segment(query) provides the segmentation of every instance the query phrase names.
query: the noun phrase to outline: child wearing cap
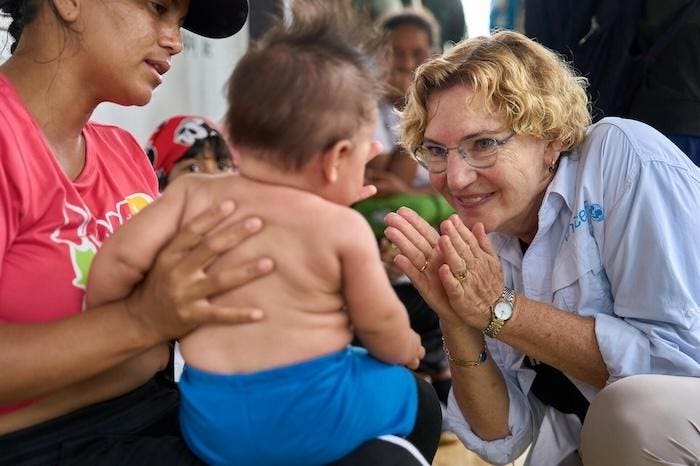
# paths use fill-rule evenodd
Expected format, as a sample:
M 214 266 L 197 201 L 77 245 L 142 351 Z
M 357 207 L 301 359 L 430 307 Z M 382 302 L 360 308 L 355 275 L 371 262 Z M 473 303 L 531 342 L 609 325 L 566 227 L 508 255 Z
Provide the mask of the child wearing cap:
M 391 288 L 370 226 L 349 205 L 375 191 L 364 184 L 365 164 L 382 150 L 372 136 L 376 126 L 379 89 L 365 33 L 348 14 L 320 2 L 299 4 L 296 19 L 290 27 L 275 26 L 241 59 L 228 85 L 227 130 L 239 158 L 240 175 L 186 176 L 175 181 L 156 202 L 135 217 L 105 244 L 93 263 L 88 288 L 88 304 L 119 299 L 147 269 L 164 238 L 201 211 L 229 199 L 237 204 L 232 220 L 259 215 L 266 228 L 248 242 L 246 257 L 252 260 L 262 252 L 276 258 L 275 272 L 253 283 L 210 300 L 212 305 L 232 305 L 261 310 L 265 318 L 254 325 L 201 327 L 180 340 L 186 365 L 180 381 L 182 431 L 191 449 L 208 464 L 319 465 L 336 461 L 369 439 L 386 434 L 406 436 L 430 462 L 437 448 L 441 424 L 439 404 L 432 388 L 402 365 L 415 368 L 425 353 L 418 336 L 410 327 L 406 310 Z M 229 270 L 226 256 L 210 265 L 198 286 L 207 286 L 206 275 Z M 355 333 L 368 350 L 349 345 Z M 211 233 L 210 248 L 219 249 L 216 228 Z
M 217 126 L 212 122 L 204 117 L 193 115 L 176 115 L 161 123 L 150 137 L 146 147 L 148 157 L 155 169 L 161 192 L 171 182 L 178 177 L 187 173 L 229 173 L 234 171 L 234 159 L 227 143 Z

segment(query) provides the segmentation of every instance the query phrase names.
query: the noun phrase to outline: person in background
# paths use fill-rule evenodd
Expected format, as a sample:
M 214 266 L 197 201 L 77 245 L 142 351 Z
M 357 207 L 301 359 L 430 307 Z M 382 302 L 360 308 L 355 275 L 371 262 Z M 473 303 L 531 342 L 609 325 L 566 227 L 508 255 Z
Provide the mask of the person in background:
M 698 78 L 700 74 L 700 0 L 625 0 L 617 2 L 603 2 L 596 0 L 562 0 L 555 2 L 544 0 L 529 0 L 524 9 L 524 30 L 527 35 L 568 58 L 575 69 L 587 78 L 589 83 L 587 90 L 591 98 L 593 121 L 605 116 L 618 116 L 642 121 L 660 131 L 682 149 L 696 165 L 700 165 L 700 88 Z
M 235 162 L 228 143 L 217 125 L 208 119 L 197 115 L 176 115 L 162 122 L 150 136 L 144 150 L 155 170 L 160 193 L 174 180 L 189 173 L 215 174 L 220 173 L 235 173 Z M 167 372 L 174 380 L 178 382 L 184 363 L 180 350 L 179 343 L 175 341 Z
M 406 310 L 389 285 L 370 226 L 348 205 L 365 196 L 364 167 L 382 148 L 372 137 L 376 124 L 379 87 L 368 36 L 348 12 L 325 4 L 298 1 L 293 22 L 271 28 L 239 62 L 229 82 L 227 128 L 240 159 L 240 175 L 184 177 L 169 186 L 161 198 L 124 226 L 103 245 L 92 266 L 87 289 L 87 307 L 122 299 L 149 268 L 157 252 L 183 223 L 229 198 L 240 205 L 232 220 L 258 214 L 267 228 L 248 243 L 251 258 L 263 252 L 276 257 L 276 272 L 214 301 L 261 309 L 267 318 L 253 326 L 209 326 L 195 330 L 179 340 L 186 365 L 179 383 L 182 398 L 180 420 L 186 441 L 206 464 L 321 465 L 338 460 L 366 441 L 385 433 L 405 436 L 431 461 L 438 446 L 441 419 L 439 403 L 431 387 L 399 364 L 415 369 L 424 354 L 419 335 L 410 328 Z M 230 269 L 227 259 L 208 265 L 211 271 Z M 355 332 L 369 351 L 349 346 Z
M 431 13 L 424 9 L 404 8 L 385 15 L 378 20 L 378 27 L 385 34 L 389 47 L 388 68 L 386 82 L 387 91 L 380 103 L 380 120 L 375 137 L 383 144 L 384 152 L 370 162 L 367 171 L 367 180 L 378 188 L 377 195 L 352 206 L 368 220 L 379 242 L 385 264 L 395 290 L 408 310 L 412 326 L 421 336 L 427 352 L 418 370 L 423 374 L 429 376 L 442 402 L 446 404 L 450 384 L 448 364 L 443 349 L 437 315 L 431 310 L 404 274 L 393 266 L 393 258 L 398 251 L 382 237 L 386 225 L 384 218 L 387 213 L 397 210 L 400 206 L 408 206 L 417 212 L 429 223 L 436 226 L 455 211 L 428 183 L 428 172 L 415 161 L 398 143 L 399 116 L 396 110 L 402 108 L 416 68 L 439 51 L 440 37 L 439 27 Z
M 352 4 L 359 10 L 369 15 L 372 19 L 376 19 L 382 16 L 404 8 L 414 8 L 418 7 L 423 8 L 435 16 L 438 23 L 443 32 L 441 35 L 444 43 L 452 43 L 460 41 L 466 37 L 467 29 L 464 13 L 463 1 L 459 0 L 352 0 Z M 443 45 L 443 42 L 437 42 L 441 49 Z
M 610 465 L 693 464 L 700 456 L 700 406 L 696 401 L 700 388 L 700 250 L 694 245 L 700 225 L 700 170 L 660 132 L 638 121 L 607 117 L 592 126 L 584 80 L 554 53 L 517 32 L 500 32 L 488 37 L 468 39 L 419 68 L 403 114 L 402 143 L 430 172 L 431 183 L 451 204 L 457 213 L 441 224 L 438 232 L 408 208 L 388 215 L 386 235 L 401 251 L 395 261 L 439 316 L 453 378 L 447 421 L 465 445 L 491 463 L 504 464 L 516 460 L 531 443 L 526 465 Z
M 159 184 L 159 188 L 162 192 L 166 186 L 177 178 L 188 173 L 204 173 L 208 174 L 223 173 L 231 173 L 235 171 L 235 165 L 233 156 L 226 140 L 216 125 L 204 117 L 193 115 L 176 115 L 162 122 L 149 138 L 145 149 L 148 157 L 156 172 Z
M 679 29 L 673 36 L 668 44 L 660 52 L 636 94 L 632 102 L 628 117 L 647 123 L 663 133 L 685 152 L 696 165 L 700 166 L 700 85 L 700 62 L 697 58 L 700 54 L 700 6 L 697 1 L 692 10 L 688 11 Z M 689 3 L 685 0 L 644 0 L 642 4 L 642 14 L 637 29 L 637 46 L 642 50 L 648 50 L 665 31 L 669 22 L 677 13 Z
M 178 394 L 175 385 L 160 373 L 168 362 L 169 341 L 192 331 L 202 323 L 223 322 L 232 324 L 260 320 L 260 311 L 212 304 L 210 297 L 239 286 L 272 270 L 272 259 L 259 256 L 233 264 L 234 273 L 216 274 L 205 269 L 211 260 L 234 247 L 256 231 L 243 222 L 230 222 L 231 202 L 225 202 L 200 215 L 164 243 L 151 268 L 126 298 L 86 310 L 84 305 L 85 287 L 91 261 L 102 242 L 128 219 L 158 196 L 157 181 L 141 147 L 131 135 L 117 127 L 90 122 L 91 114 L 100 102 L 145 106 L 169 69 L 172 57 L 182 51 L 181 27 L 207 37 L 229 37 L 244 25 L 248 6 L 244 0 L 155 3 L 143 0 L 88 1 L 0 0 L 0 10 L 11 18 L 12 56 L 0 66 L 0 355 L 0 464 L 200 464 L 183 442 L 177 422 Z M 216 251 L 208 246 L 212 240 L 222 247 Z

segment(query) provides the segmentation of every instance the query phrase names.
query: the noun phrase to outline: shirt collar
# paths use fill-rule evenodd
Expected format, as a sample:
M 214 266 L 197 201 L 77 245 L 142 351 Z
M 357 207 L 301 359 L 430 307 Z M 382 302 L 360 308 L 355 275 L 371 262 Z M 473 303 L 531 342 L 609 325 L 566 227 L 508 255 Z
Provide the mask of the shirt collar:
M 562 199 L 571 212 L 573 211 L 576 193 L 576 179 L 578 171 L 578 167 L 580 155 L 577 149 L 567 153 L 563 153 L 560 157 L 559 165 L 554 177 L 551 182 L 547 190 L 545 197 L 544 206 L 553 201 L 552 197 L 557 196 Z

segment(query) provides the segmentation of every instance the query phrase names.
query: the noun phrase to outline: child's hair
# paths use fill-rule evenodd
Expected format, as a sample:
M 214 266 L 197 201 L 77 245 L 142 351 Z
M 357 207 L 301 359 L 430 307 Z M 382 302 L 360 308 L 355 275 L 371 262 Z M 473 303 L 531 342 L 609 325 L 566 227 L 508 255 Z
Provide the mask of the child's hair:
M 294 4 L 293 19 L 290 25 L 278 24 L 272 27 L 240 60 L 228 84 L 228 111 L 226 117 L 227 131 L 233 144 L 253 149 L 256 156 L 287 170 L 299 171 L 315 154 L 330 148 L 339 140 L 352 138 L 362 125 L 370 122 L 374 117 L 378 100 L 383 91 L 378 75 L 376 59 L 381 43 L 380 35 L 351 10 L 347 4 L 325 0 L 296 0 Z

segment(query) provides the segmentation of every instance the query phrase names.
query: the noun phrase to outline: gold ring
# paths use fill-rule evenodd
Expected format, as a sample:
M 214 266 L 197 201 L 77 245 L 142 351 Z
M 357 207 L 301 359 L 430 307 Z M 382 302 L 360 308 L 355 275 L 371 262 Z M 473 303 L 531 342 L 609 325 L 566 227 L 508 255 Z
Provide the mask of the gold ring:
M 422 272 L 427 268 L 428 264 L 428 260 L 426 260 L 422 267 L 419 270 L 419 272 Z
M 460 283 L 464 281 L 467 277 L 467 271 L 465 270 L 463 271 L 459 271 L 453 274 L 453 275 Z

